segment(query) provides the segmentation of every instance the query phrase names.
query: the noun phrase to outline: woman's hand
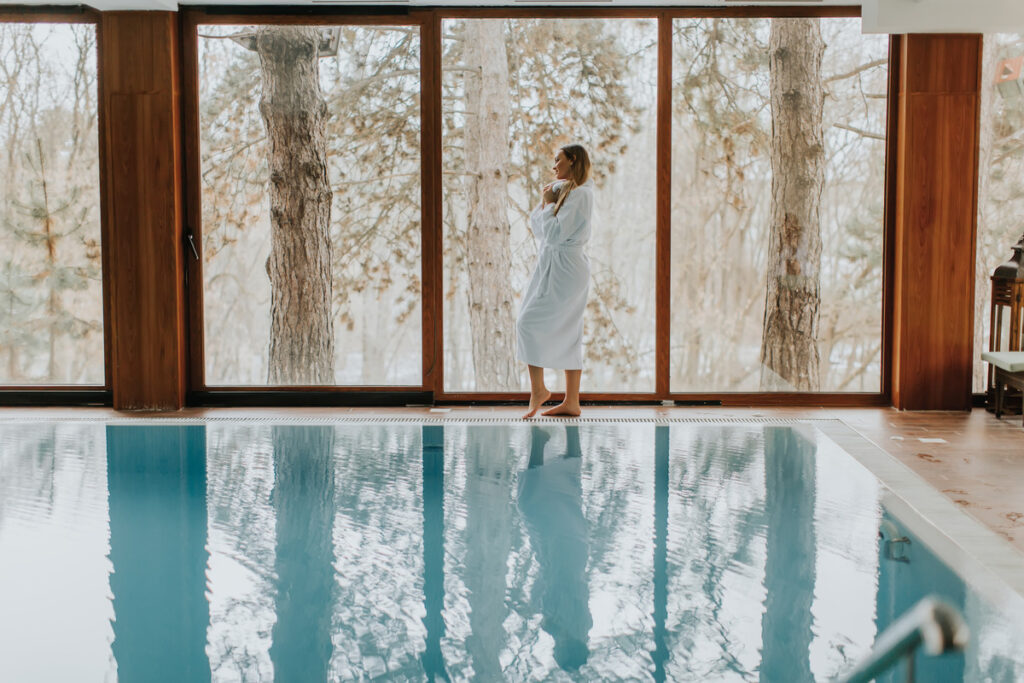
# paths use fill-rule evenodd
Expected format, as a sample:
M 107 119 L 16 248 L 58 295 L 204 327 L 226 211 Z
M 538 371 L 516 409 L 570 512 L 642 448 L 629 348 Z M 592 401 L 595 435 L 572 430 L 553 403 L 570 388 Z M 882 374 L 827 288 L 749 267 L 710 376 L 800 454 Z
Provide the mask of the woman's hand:
M 545 185 L 543 189 L 543 205 L 545 206 L 550 203 L 554 203 L 557 199 L 557 194 L 554 192 L 553 187 L 554 183 L 550 183 Z

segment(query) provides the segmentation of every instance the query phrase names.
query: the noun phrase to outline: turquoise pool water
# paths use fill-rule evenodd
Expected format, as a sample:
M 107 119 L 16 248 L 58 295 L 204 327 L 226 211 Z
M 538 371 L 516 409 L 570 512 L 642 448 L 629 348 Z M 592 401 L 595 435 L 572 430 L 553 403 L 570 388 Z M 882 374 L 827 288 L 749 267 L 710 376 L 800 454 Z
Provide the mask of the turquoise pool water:
M 1021 618 L 1017 604 L 993 604 L 936 558 L 929 548 L 883 507 L 880 482 L 819 431 L 808 426 L 595 423 L 574 425 L 358 424 L 302 425 L 212 422 L 153 426 L 51 423 L 0 426 L 0 681 L 696 680 L 824 681 L 846 670 L 868 650 L 880 629 L 926 594 L 937 592 L 964 611 L 975 637 L 966 653 L 919 660 L 920 681 L 1011 681 L 1024 679 Z M 912 540 L 894 547 L 878 531 L 895 529 Z

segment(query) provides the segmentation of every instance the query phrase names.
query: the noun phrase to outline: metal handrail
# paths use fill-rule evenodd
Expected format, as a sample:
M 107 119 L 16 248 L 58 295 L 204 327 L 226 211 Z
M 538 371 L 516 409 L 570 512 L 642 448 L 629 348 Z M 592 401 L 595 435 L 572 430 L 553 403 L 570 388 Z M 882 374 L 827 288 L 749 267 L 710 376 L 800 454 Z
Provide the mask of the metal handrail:
M 914 655 L 918 647 L 922 646 L 929 655 L 937 655 L 952 650 L 963 650 L 969 642 L 969 630 L 959 610 L 933 595 L 924 598 L 892 624 L 878 637 L 871 651 L 852 671 L 836 680 L 840 683 L 867 683 L 885 672 L 901 658 L 907 657 L 908 674 L 907 681 L 914 681 Z

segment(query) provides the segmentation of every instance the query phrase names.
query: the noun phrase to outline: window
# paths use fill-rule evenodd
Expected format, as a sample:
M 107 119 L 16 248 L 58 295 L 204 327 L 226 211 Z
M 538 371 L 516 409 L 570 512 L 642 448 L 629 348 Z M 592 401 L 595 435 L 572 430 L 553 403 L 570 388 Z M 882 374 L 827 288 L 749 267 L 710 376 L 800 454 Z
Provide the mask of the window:
M 345 25 L 244 25 L 236 19 L 197 12 L 198 144 L 202 286 L 193 303 L 201 306 L 204 388 L 421 387 L 448 399 L 504 397 L 528 389 L 527 372 L 516 353 L 516 318 L 539 255 L 529 222 L 560 146 L 580 142 L 591 154 L 596 201 L 588 253 L 592 275 L 584 323 L 584 393 L 627 397 L 771 392 L 881 394 L 882 388 L 883 304 L 889 38 L 861 34 L 859 17 L 730 17 L 726 11 L 702 18 L 623 17 L 597 10 L 564 18 L 460 10 L 344 19 Z M 658 169 L 659 26 L 669 21 L 672 78 L 661 102 L 670 116 L 670 168 Z M 440 74 L 439 88 L 421 80 L 421 49 Z M 658 248 L 669 268 L 657 282 Z M 436 43 L 421 45 L 421 27 L 427 27 Z M 551 371 L 549 386 L 560 389 L 561 372 Z M 422 191 L 439 194 L 423 207 Z
M 990 334 L 991 276 L 999 265 L 1008 261 L 1012 254 L 1011 248 L 1024 236 L 1024 193 L 1020 181 L 1024 171 L 1024 75 L 1021 70 L 1024 59 L 1024 34 L 985 34 L 983 41 L 983 54 L 979 158 L 977 240 L 976 257 L 974 367 L 974 391 L 981 392 L 986 390 L 986 364 L 980 360 L 981 352 L 989 348 Z M 1009 314 L 1004 312 L 1000 333 L 1002 350 L 1008 350 L 1009 330 Z
M 93 24 L 35 23 L 0 23 L 0 64 L 3 68 L 3 94 L 0 104 L 0 220 L 0 385 L 105 385 L 97 98 L 96 31 Z
M 537 247 L 527 221 L 544 184 L 552 180 L 553 157 L 561 145 L 580 142 L 590 152 L 596 189 L 593 236 L 588 248 L 592 278 L 584 325 L 585 391 L 654 392 L 655 131 L 657 76 L 657 22 L 653 19 L 471 19 L 448 19 L 443 22 L 443 64 L 444 348 L 445 391 L 454 392 L 515 392 L 527 388 L 526 368 L 515 356 L 515 319 L 537 257 Z M 552 375 L 552 387 L 562 380 Z
M 861 35 L 859 18 L 766 19 L 703 18 L 673 20 L 671 391 L 680 393 L 784 391 L 879 392 L 881 378 L 883 240 L 888 37 Z M 772 61 L 773 46 L 787 49 L 794 59 Z M 806 97 L 783 102 L 794 87 Z M 807 183 L 773 182 L 807 177 Z
M 419 385 L 421 381 L 420 40 L 417 26 L 200 26 L 199 31 L 199 137 L 201 164 L 205 379 L 207 385 Z

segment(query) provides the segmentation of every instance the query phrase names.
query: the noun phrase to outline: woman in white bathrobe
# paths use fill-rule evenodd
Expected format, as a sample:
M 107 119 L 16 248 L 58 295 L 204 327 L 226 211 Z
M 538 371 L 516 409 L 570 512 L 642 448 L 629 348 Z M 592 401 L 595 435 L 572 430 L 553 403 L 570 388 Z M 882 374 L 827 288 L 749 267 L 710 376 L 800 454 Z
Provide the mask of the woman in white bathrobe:
M 567 145 L 558 150 L 553 168 L 556 180 L 544 187 L 542 202 L 531 214 L 530 225 L 538 241 L 538 261 L 527 289 L 517 321 L 517 358 L 528 365 L 531 385 L 530 405 L 524 418 L 533 417 L 543 403 L 552 397 L 544 382 L 544 367 L 565 370 L 566 390 L 563 402 L 542 414 L 580 416 L 579 392 L 582 369 L 583 318 L 590 282 L 589 260 L 583 249 L 591 237 L 591 217 L 594 200 L 590 158 L 581 145 Z

